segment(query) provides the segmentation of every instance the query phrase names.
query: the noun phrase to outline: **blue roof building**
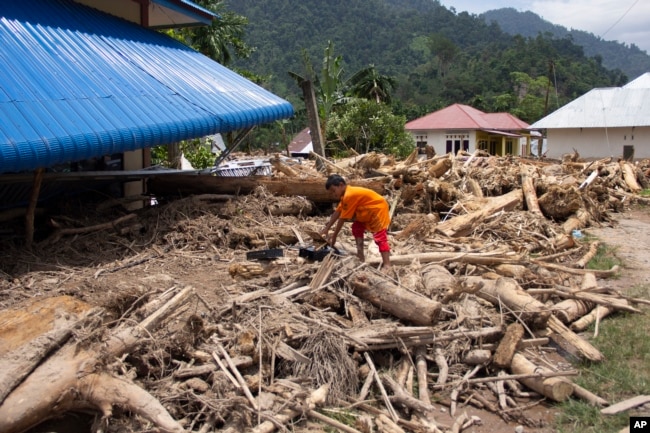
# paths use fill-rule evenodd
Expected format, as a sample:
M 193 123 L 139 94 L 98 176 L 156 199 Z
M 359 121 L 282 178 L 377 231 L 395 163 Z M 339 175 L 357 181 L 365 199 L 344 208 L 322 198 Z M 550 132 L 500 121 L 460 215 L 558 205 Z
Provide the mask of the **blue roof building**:
M 12 173 L 37 169 L 99 156 L 131 151 L 203 136 L 248 128 L 292 116 L 293 109 L 290 103 L 171 38 L 147 27 L 167 27 L 209 24 L 215 17 L 212 13 L 186 0 L 156 0 L 148 2 L 84 0 L 85 5 L 69 0 L 33 0 L 28 2 L 0 1 L 0 173 Z M 89 6 L 104 7 L 105 12 Z

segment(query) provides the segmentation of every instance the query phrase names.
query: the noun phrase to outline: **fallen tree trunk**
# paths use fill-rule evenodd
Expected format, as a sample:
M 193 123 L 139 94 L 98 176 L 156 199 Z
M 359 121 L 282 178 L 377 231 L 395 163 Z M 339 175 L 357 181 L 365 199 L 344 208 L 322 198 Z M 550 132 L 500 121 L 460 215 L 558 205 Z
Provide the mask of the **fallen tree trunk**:
M 489 199 L 485 205 L 479 210 L 466 214 L 455 217 L 437 225 L 436 230 L 448 237 L 463 236 L 468 235 L 476 224 L 491 215 L 502 210 L 511 210 L 522 203 L 523 199 L 523 193 L 521 189 L 517 189 L 501 196 Z
M 489 280 L 477 278 L 483 282 L 483 288 L 475 294 L 492 303 L 498 308 L 504 304 L 509 310 L 534 329 L 540 329 L 545 327 L 550 316 L 550 312 L 544 304 L 534 298 L 520 287 L 514 279 L 503 277 L 496 280 Z M 478 277 L 468 277 L 467 280 L 473 281 Z
M 559 402 L 565 401 L 570 397 L 574 390 L 572 382 L 565 378 L 561 377 L 529 377 L 531 378 L 518 379 L 527 387 L 552 400 Z M 549 369 L 536 365 L 530 361 L 520 353 L 516 353 L 513 358 L 510 368 L 513 374 L 531 374 L 551 372 Z
M 180 175 L 169 175 L 149 178 L 147 185 L 149 192 L 155 195 L 180 195 L 184 196 L 196 194 L 251 194 L 257 187 L 262 186 L 271 194 L 281 196 L 291 196 L 300 195 L 316 203 L 332 203 L 336 201 L 325 188 L 325 178 L 273 177 L 261 176 L 233 177 L 226 177 L 207 175 Z M 384 178 L 360 179 L 349 179 L 349 185 L 360 186 L 370 189 L 380 194 L 385 194 L 385 184 L 390 180 L 389 176 Z
M 76 344 L 67 344 L 37 367 L 24 381 L 9 394 L 0 407 L 0 430 L 4 433 L 17 433 L 22 432 L 46 420 L 70 411 L 92 408 L 99 410 L 106 418 L 112 416 L 112 405 L 117 405 L 141 416 L 155 424 L 162 431 L 172 433 L 181 433 L 185 430 L 176 422 L 162 405 L 151 395 L 131 382 L 105 373 L 102 368 L 104 358 L 112 359 L 130 351 L 167 317 L 193 293 L 193 289 L 189 287 L 180 292 L 172 299 L 136 326 L 119 328 L 113 332 L 108 341 L 97 343 L 96 347 L 83 348 Z M 151 301 L 155 305 L 160 301 Z
M 437 321 L 441 310 L 441 304 L 435 301 L 418 294 L 404 290 L 390 281 L 372 273 L 364 272 L 359 272 L 350 278 L 350 283 L 353 289 L 355 295 L 370 302 L 374 305 L 390 313 L 399 318 L 418 325 L 431 325 Z
M 416 260 L 421 263 L 439 262 L 454 262 L 487 265 L 495 265 L 505 263 L 519 263 L 519 258 L 513 254 L 501 252 L 477 253 L 451 252 L 431 252 L 427 253 L 423 253 L 394 256 L 390 257 L 391 264 L 400 265 L 407 265 Z M 381 262 L 381 258 L 371 258 L 365 262 L 371 265 L 377 265 Z

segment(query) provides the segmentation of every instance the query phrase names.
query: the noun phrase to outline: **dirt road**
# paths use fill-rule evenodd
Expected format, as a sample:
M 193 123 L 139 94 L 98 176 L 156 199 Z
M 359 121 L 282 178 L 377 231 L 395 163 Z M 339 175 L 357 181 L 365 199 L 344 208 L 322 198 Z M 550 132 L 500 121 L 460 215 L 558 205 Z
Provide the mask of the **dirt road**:
M 618 214 L 612 214 L 614 220 L 611 224 L 600 227 L 591 227 L 585 230 L 586 234 L 595 236 L 604 243 L 614 248 L 616 256 L 623 262 L 622 266 L 623 270 L 618 278 L 608 279 L 605 286 L 623 290 L 632 288 L 636 286 L 650 286 L 650 229 L 650 208 L 644 207 L 637 207 L 624 213 Z

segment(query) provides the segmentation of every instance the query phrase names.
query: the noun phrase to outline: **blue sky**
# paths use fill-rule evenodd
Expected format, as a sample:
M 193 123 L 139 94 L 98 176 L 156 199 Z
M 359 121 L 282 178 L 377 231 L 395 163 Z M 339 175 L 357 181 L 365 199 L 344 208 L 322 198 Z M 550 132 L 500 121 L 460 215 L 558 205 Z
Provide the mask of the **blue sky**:
M 614 40 L 629 45 L 633 43 L 650 55 L 650 1 L 646 0 L 440 0 L 441 4 L 448 8 L 454 7 L 457 12 L 467 11 L 472 14 L 478 14 L 490 10 L 511 7 L 521 11 L 532 11 L 547 21 L 572 29 L 587 31 L 606 40 Z

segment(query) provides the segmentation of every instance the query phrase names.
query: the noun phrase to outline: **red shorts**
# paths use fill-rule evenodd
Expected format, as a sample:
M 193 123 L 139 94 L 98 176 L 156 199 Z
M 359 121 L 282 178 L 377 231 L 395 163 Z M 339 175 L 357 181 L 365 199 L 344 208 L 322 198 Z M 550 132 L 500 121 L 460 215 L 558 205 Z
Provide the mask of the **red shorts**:
M 387 229 L 383 229 L 373 234 L 374 241 L 378 247 L 380 252 L 390 252 L 390 247 L 388 243 L 387 233 Z M 366 228 L 364 224 L 359 222 L 353 222 L 351 227 L 353 236 L 355 238 L 363 238 Z

